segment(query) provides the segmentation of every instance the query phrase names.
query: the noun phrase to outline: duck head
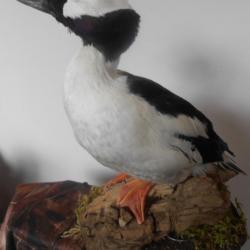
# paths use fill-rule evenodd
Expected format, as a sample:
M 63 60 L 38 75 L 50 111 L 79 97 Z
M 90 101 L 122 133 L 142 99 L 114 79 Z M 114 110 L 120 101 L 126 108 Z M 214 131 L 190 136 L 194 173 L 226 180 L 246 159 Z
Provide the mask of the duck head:
M 70 29 L 74 33 L 82 39 L 84 45 L 92 45 L 104 54 L 105 58 L 110 61 L 115 60 L 124 52 L 127 50 L 134 41 L 137 35 L 140 20 L 140 16 L 132 9 L 127 0 L 18 0 L 19 2 L 51 15 L 59 22 Z

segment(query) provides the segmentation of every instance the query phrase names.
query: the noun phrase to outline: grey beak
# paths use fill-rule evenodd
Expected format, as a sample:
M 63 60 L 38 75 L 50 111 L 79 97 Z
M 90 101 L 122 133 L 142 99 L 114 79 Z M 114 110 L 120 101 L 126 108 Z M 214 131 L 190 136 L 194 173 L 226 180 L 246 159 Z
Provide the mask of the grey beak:
M 46 13 L 50 13 L 48 2 L 50 0 L 17 0 L 20 2 L 24 4 L 33 8 L 37 9 Z

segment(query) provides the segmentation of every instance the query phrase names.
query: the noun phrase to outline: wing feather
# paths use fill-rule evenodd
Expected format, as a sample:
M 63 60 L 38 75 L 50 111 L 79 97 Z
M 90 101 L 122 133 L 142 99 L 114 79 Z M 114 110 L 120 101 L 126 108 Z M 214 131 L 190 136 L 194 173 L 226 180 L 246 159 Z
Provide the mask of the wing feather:
M 140 96 L 142 98 L 151 105 L 162 115 L 166 115 L 166 120 L 171 117 L 176 119 L 176 131 L 175 136 L 179 141 L 178 145 L 173 145 L 177 149 L 189 159 L 194 159 L 193 155 L 195 155 L 195 150 L 197 150 L 201 156 L 203 164 L 214 163 L 223 163 L 218 166 L 232 170 L 238 173 L 243 172 L 232 160 L 228 160 L 224 155 L 230 155 L 230 159 L 233 159 L 234 155 L 225 142 L 217 134 L 214 130 L 211 121 L 200 111 L 187 101 L 168 90 L 162 86 L 148 79 L 136 76 L 123 72 L 127 76 L 128 80 L 127 81 L 130 93 Z M 190 148 L 187 149 L 187 141 Z

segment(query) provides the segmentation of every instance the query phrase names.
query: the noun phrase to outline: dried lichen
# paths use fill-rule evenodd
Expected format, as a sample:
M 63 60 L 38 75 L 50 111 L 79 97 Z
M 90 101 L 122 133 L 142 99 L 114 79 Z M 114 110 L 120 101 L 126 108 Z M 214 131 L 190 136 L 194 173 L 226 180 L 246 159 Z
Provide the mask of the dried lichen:
M 68 238 L 70 237 L 74 239 L 82 239 L 82 236 L 85 235 L 89 235 L 89 233 L 90 233 L 88 228 L 83 228 L 81 225 L 81 218 L 86 211 L 87 208 L 90 203 L 96 198 L 102 194 L 103 190 L 101 187 L 95 187 L 93 186 L 88 194 L 83 195 L 79 200 L 77 207 L 75 211 L 76 221 L 75 225 L 67 231 L 63 233 L 62 238 Z
M 180 238 L 190 240 L 194 243 L 196 250 L 208 250 L 229 249 L 235 246 L 240 245 L 242 238 L 247 237 L 246 226 L 246 219 L 240 205 L 236 199 L 236 207 L 237 211 L 230 209 L 227 213 L 225 217 L 216 224 L 212 226 L 213 225 L 204 225 L 197 227 L 191 228 L 181 233 Z

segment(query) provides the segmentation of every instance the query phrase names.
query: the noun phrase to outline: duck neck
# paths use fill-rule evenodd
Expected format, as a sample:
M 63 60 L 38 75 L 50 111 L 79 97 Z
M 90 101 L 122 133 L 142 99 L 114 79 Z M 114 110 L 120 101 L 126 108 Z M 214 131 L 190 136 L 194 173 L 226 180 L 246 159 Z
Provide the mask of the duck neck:
M 98 91 L 112 84 L 114 79 L 117 77 L 117 69 L 119 58 L 115 60 L 111 61 L 107 61 L 104 55 L 97 49 L 92 45 L 85 45 L 87 46 L 82 46 L 80 50 L 77 54 L 73 59 L 68 68 L 66 76 L 65 87 L 65 91 L 68 93 L 74 92 L 79 94 L 82 92 L 86 93 L 89 91 Z
M 111 62 L 117 61 L 121 55 L 123 53 L 129 48 L 134 41 L 136 37 L 139 25 L 140 17 L 134 10 L 130 9 L 122 9 L 115 11 L 106 13 L 105 15 L 97 17 L 93 16 L 85 15 L 78 17 L 74 19 L 67 19 L 67 25 L 75 34 L 81 38 L 85 46 L 90 45 L 94 47 L 100 52 L 102 53 L 106 61 Z
M 117 68 L 119 64 L 120 58 L 121 57 L 116 57 L 115 59 L 111 60 L 107 60 L 105 55 L 96 48 L 95 46 L 91 45 L 85 45 L 80 48 L 78 55 L 80 62 L 79 66 L 82 71 L 89 75 L 100 77 L 104 80 L 109 80 L 112 78 L 114 78 L 117 73 Z

